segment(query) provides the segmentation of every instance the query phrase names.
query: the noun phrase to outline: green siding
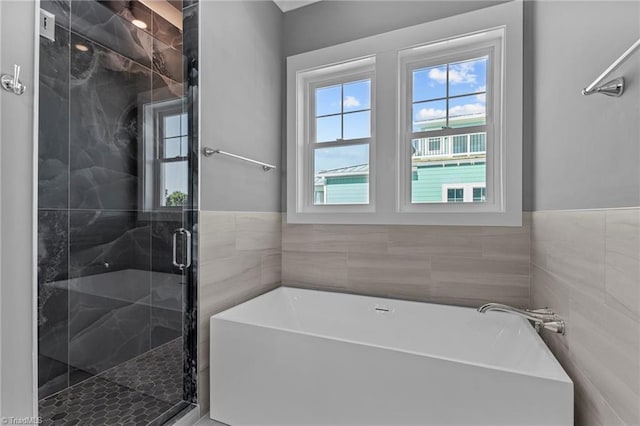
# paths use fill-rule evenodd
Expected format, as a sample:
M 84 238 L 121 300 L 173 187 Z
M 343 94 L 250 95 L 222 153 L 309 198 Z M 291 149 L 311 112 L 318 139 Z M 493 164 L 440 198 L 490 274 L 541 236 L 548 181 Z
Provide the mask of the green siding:
M 473 164 L 459 165 L 451 164 L 453 165 L 420 166 L 412 174 L 412 202 L 416 203 L 427 202 L 441 202 L 447 200 L 442 200 L 442 185 L 454 183 L 459 184 L 481 182 L 485 182 L 486 176 L 486 164 Z
M 442 199 L 442 184 L 459 184 L 485 182 L 486 176 L 486 165 L 482 163 L 457 165 L 457 164 L 426 166 L 418 166 L 412 174 L 412 202 L 417 203 L 447 201 Z M 352 176 L 328 177 L 326 181 L 326 194 L 327 204 L 341 204 L 368 203 L 368 176 Z M 317 186 L 316 191 L 321 190 L 321 186 Z
M 332 177 L 327 177 L 326 179 L 327 185 L 336 184 L 347 184 L 364 183 L 364 184 L 368 183 L 368 176 L 364 175 L 354 176 Z
M 327 178 L 326 195 L 327 204 L 353 204 L 368 203 L 368 176 L 346 176 L 344 177 L 335 177 Z

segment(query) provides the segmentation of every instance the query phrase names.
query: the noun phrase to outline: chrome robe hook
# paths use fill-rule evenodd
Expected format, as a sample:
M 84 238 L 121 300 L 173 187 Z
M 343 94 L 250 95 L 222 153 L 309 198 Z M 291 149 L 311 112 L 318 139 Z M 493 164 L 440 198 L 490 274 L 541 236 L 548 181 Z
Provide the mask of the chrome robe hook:
M 12 76 L 5 74 L 0 77 L 0 81 L 2 88 L 8 91 L 12 92 L 17 95 L 22 95 L 26 89 L 26 86 L 20 82 L 19 77 L 20 70 L 20 66 L 14 63 L 14 75 Z

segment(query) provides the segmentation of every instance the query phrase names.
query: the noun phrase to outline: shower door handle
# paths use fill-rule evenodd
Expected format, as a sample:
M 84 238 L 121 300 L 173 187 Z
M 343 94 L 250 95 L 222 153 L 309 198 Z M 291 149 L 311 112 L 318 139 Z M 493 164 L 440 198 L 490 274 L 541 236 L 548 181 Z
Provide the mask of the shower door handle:
M 191 266 L 192 260 L 192 254 L 191 250 L 192 240 L 192 236 L 191 232 L 185 229 L 183 229 L 184 232 L 186 236 L 186 263 L 185 268 L 189 268 Z
M 184 228 L 180 228 L 175 231 L 173 235 L 172 252 L 173 256 L 172 258 L 174 266 L 178 268 L 182 271 L 191 266 L 191 232 L 190 232 Z M 186 259 L 184 259 L 185 263 L 178 263 L 177 256 L 177 235 L 186 235 L 186 242 L 185 240 L 186 247 Z

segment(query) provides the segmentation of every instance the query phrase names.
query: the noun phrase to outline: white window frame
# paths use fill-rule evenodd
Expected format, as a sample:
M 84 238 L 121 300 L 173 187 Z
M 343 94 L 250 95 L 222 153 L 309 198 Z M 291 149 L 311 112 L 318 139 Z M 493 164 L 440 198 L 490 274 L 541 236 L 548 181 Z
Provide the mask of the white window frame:
M 368 57 L 303 72 L 298 75 L 298 83 L 300 90 L 299 96 L 301 119 L 301 126 L 297 149 L 300 153 L 300 160 L 304 165 L 301 172 L 302 180 L 298 182 L 300 207 L 304 212 L 317 213 L 321 214 L 351 212 L 370 212 L 375 210 L 375 190 L 373 189 L 375 181 L 375 169 L 372 165 L 372 160 L 375 149 L 375 57 Z M 315 150 L 319 148 L 333 148 L 360 145 L 369 145 L 369 180 L 368 203 L 342 204 L 326 204 L 326 190 L 324 194 L 324 204 L 315 204 L 314 188 L 315 184 Z M 365 80 L 370 80 L 370 137 L 364 138 L 319 142 L 315 141 L 316 132 L 315 93 L 318 88 Z M 341 119 L 345 119 L 343 113 Z
M 443 19 L 288 57 L 287 62 L 287 222 L 292 223 L 455 225 L 522 226 L 522 216 L 522 0 L 510 2 Z M 418 205 L 410 205 L 410 182 L 404 161 L 410 164 L 410 154 L 404 155 L 407 145 L 403 118 L 401 112 L 404 97 L 400 82 L 403 72 L 401 52 L 461 48 L 455 41 L 469 35 L 467 42 L 481 42 L 482 36 L 493 30 L 504 32 L 503 45 L 500 55 L 502 78 L 493 93 L 499 93 L 502 108 L 494 113 L 491 132 L 500 132 L 501 147 L 494 151 L 497 156 L 487 167 L 501 192 L 494 196 L 495 202 Z M 375 82 L 372 86 L 373 121 L 372 140 L 370 147 L 370 204 L 350 206 L 322 206 L 322 212 L 309 206 L 308 198 L 301 193 L 306 185 L 312 189 L 313 180 L 305 178 L 305 169 L 310 170 L 304 159 L 305 121 L 305 91 L 300 77 L 332 65 L 339 67 L 359 58 L 375 59 Z M 487 135 L 487 150 L 489 158 L 491 149 Z M 497 104 L 487 101 L 487 107 Z
M 400 113 L 399 121 L 400 125 L 398 150 L 399 174 L 398 179 L 399 185 L 398 210 L 403 212 L 426 213 L 457 213 L 502 212 L 505 197 L 502 186 L 503 165 L 501 120 L 502 100 L 501 92 L 502 82 L 502 47 L 504 36 L 504 27 L 450 39 L 445 44 L 441 41 L 400 51 L 398 56 L 400 75 L 399 81 Z M 416 137 L 425 138 L 462 135 L 485 132 L 486 176 L 487 200 L 481 203 L 448 203 L 444 197 L 441 203 L 412 203 L 411 191 L 412 179 L 411 141 Z M 413 117 L 412 78 L 415 70 L 470 60 L 484 56 L 488 57 L 486 77 L 486 124 L 474 126 L 418 132 L 414 132 L 412 128 Z

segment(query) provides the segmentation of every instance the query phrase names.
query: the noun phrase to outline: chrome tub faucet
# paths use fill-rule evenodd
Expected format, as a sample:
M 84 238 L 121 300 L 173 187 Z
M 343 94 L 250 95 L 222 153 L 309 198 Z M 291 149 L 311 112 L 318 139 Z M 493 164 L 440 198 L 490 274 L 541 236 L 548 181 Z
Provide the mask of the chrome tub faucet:
M 485 313 L 489 311 L 497 311 L 515 314 L 525 318 L 532 322 L 535 329 L 539 332 L 543 328 L 559 334 L 565 334 L 565 322 L 556 314 L 548 308 L 534 309 L 533 310 L 516 308 L 508 305 L 497 303 L 488 303 L 481 306 L 476 310 L 481 313 Z

